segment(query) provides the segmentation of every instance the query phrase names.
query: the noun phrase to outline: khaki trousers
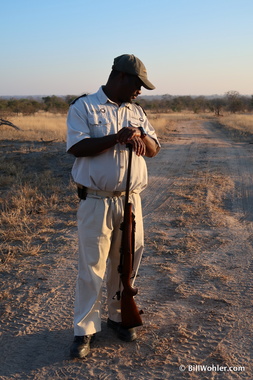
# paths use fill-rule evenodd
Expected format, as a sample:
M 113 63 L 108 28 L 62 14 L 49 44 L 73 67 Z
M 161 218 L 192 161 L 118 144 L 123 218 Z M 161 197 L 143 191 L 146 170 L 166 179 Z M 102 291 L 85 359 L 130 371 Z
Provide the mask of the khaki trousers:
M 119 280 L 118 267 L 120 259 L 120 254 L 121 234 L 120 225 L 123 219 L 125 197 L 114 197 L 110 198 L 88 195 L 86 200 L 81 200 L 77 214 L 78 224 L 79 253 L 78 268 L 78 274 L 76 288 L 74 318 L 74 335 L 88 335 L 101 331 L 101 302 L 102 284 L 107 267 L 107 276 L 106 280 L 107 292 L 108 313 L 110 319 L 116 322 L 121 322 L 120 303 L 114 296 L 119 289 Z M 137 273 L 143 251 L 143 227 L 141 201 L 139 194 L 131 193 L 129 199 L 133 206 L 133 212 L 135 216 L 136 225 L 135 244 L 134 270 L 135 276 L 133 279 L 133 284 Z

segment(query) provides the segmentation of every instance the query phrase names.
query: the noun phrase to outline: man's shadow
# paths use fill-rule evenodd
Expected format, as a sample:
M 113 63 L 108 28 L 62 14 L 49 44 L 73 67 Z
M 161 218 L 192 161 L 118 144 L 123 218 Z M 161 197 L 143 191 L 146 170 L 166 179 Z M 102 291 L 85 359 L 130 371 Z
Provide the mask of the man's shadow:
M 30 334 L 15 336 L 8 333 L 3 333 L 1 337 L 0 348 L 1 346 L 0 365 L 0 376 L 10 377 L 16 375 L 24 375 L 41 368 L 59 364 L 60 367 L 67 366 L 72 363 L 69 350 L 73 340 L 73 328 L 65 330 L 51 330 L 46 329 L 33 334 Z M 102 321 L 102 331 L 96 334 L 96 339 L 94 340 L 93 347 L 94 353 L 98 348 L 107 347 L 114 344 L 117 339 L 113 331 L 106 326 L 106 322 Z

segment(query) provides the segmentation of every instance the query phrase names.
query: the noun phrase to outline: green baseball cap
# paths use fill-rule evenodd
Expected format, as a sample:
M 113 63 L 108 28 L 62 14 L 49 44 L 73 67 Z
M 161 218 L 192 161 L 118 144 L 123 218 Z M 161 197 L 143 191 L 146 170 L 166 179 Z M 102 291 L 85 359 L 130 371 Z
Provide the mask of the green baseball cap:
M 142 61 L 135 56 L 133 55 L 125 54 L 115 58 L 113 64 L 112 69 L 129 74 L 138 76 L 138 77 L 142 82 L 143 85 L 146 89 L 151 90 L 155 89 L 155 86 L 148 80 L 147 75 L 147 71 Z

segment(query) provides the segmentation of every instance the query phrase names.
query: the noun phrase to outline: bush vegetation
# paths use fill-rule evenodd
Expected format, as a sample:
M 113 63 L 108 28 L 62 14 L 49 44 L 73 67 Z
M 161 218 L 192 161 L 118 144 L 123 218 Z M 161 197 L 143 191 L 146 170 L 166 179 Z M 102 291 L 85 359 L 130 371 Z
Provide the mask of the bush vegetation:
M 211 112 L 218 116 L 225 112 L 235 113 L 240 112 L 253 112 L 253 96 L 245 96 L 241 95 L 236 91 L 229 91 L 223 96 L 214 96 L 210 97 L 202 96 L 176 96 L 168 95 L 149 97 L 139 97 L 138 102 L 146 111 L 157 113 L 169 113 L 186 111 L 196 113 Z M 31 97 L 27 98 L 12 98 L 8 99 L 4 98 L 0 98 L 0 117 L 12 115 L 32 115 L 40 111 L 62 114 L 66 113 L 70 104 L 76 96 L 72 95 L 61 97 L 53 95 L 54 96 L 47 96 L 35 99 Z
M 164 113 L 181 112 L 186 111 L 196 113 L 213 112 L 216 116 L 220 116 L 224 112 L 236 113 L 239 112 L 253 112 L 253 96 L 244 96 L 240 95 L 237 91 L 229 91 L 223 96 L 214 96 L 210 97 L 200 96 L 192 97 L 194 96 L 180 96 L 164 95 L 158 99 L 155 98 L 151 100 L 147 98 L 140 98 L 139 104 L 145 109 L 153 112 Z

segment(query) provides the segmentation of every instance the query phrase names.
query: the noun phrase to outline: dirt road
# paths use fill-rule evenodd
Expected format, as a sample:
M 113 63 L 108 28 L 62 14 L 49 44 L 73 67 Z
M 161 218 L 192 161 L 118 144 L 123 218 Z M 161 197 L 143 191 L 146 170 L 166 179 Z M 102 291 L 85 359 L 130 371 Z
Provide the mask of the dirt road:
M 3 314 L 0 363 L 0 379 L 81 379 L 122 380 L 137 379 L 142 380 L 177 379 L 251 379 L 253 371 L 252 358 L 253 354 L 252 339 L 252 305 L 253 203 L 253 145 L 231 136 L 214 123 L 197 120 L 179 123 L 171 133 L 162 139 L 162 149 L 157 157 L 147 160 L 150 174 L 149 186 L 143 193 L 143 206 L 146 242 L 146 248 L 136 285 L 140 288 L 135 301 L 144 312 L 143 319 L 144 325 L 139 330 L 139 340 L 131 343 L 120 342 L 106 326 L 106 306 L 104 306 L 103 329 L 98 335 L 89 358 L 82 360 L 69 360 L 69 349 L 72 339 L 73 300 L 77 260 L 76 231 L 70 229 L 66 235 L 61 254 L 57 253 L 53 266 L 50 260 L 51 252 L 42 257 L 26 257 L 13 268 L 16 281 L 9 283 L 10 288 L 16 289 Z

